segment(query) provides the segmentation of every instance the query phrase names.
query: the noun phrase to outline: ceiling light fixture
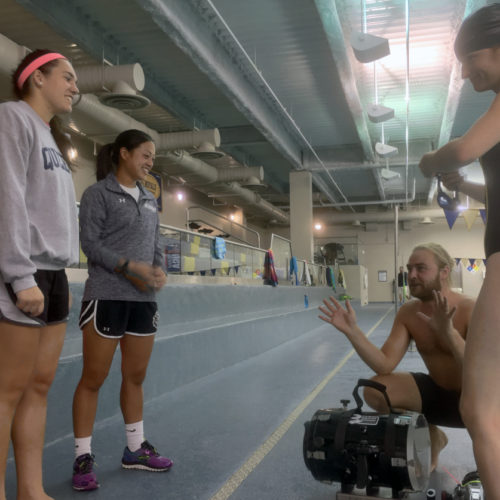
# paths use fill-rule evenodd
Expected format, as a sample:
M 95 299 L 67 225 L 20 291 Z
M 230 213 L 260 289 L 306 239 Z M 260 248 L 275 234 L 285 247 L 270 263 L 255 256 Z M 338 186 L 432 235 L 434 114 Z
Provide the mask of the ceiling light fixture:
M 353 51 L 356 58 L 359 62 L 366 63 L 372 62 L 390 54 L 389 40 L 382 37 L 371 35 L 367 33 L 366 13 L 366 7 L 365 0 L 361 0 L 361 18 L 362 32 L 354 32 L 350 40 Z
M 378 155 L 383 158 L 387 158 L 398 154 L 398 148 L 396 147 L 391 146 L 382 142 L 377 142 L 375 145 L 375 150 Z M 383 128 L 383 123 L 382 126 Z
M 422 220 L 419 221 L 420 224 L 433 224 L 434 222 L 429 216 L 425 216 Z
M 381 169 L 380 173 L 382 178 L 385 180 L 391 180 L 400 177 L 400 173 L 390 170 L 388 166 L 384 167 L 386 168 Z

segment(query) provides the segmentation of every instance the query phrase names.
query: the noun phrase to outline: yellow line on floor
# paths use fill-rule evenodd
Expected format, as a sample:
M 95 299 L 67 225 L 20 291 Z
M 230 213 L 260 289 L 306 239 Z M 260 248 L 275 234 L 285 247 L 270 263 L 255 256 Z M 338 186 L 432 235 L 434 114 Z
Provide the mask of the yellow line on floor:
M 352 349 L 320 383 L 316 387 L 292 412 L 271 435 L 249 458 L 209 500 L 224 500 L 228 499 L 272 449 L 278 442 L 307 407 L 318 395 L 351 357 L 356 352 Z M 381 323 L 393 309 L 391 306 L 386 312 L 368 332 L 366 336 L 368 337 Z

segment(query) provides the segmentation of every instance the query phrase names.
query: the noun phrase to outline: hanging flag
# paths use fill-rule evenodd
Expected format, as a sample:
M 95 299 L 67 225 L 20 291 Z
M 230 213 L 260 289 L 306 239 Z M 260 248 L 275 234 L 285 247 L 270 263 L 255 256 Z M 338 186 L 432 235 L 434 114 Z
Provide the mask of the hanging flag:
M 345 288 L 343 289 L 347 289 L 346 278 L 345 280 L 345 275 L 342 269 L 339 269 L 337 280 L 337 283 L 340 285 L 338 286 Z
M 486 268 L 486 265 L 487 259 L 483 259 L 483 263 Z
M 468 209 L 462 212 L 466 225 L 467 229 L 470 230 L 474 222 L 478 215 L 478 211 L 475 209 Z
M 484 225 L 485 223 L 486 225 L 487 219 L 486 209 L 479 209 L 479 212 L 482 218 Z
M 460 212 L 457 210 L 447 210 L 443 209 L 447 221 L 450 229 L 451 230 Z
M 477 259 L 471 258 L 468 259 L 471 267 L 474 267 L 475 263 L 475 260 Z
M 461 258 L 455 258 L 456 266 L 460 266 L 459 265 L 461 261 Z
M 263 281 L 265 285 L 270 285 L 274 287 L 278 285 L 278 280 L 274 264 L 274 258 L 272 250 L 269 249 L 265 255 L 264 264 L 264 268 Z

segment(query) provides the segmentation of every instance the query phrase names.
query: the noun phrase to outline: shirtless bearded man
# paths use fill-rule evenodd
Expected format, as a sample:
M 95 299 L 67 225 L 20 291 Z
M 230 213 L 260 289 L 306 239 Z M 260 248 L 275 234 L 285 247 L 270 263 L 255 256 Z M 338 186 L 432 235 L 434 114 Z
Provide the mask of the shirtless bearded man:
M 320 318 L 333 326 L 347 337 L 360 357 L 377 374 L 371 379 L 386 385 L 388 395 L 394 408 L 422 413 L 429 423 L 431 442 L 431 468 L 436 468 L 439 453 L 447 443 L 446 434 L 436 426 L 455 427 L 465 427 L 459 414 L 459 404 L 462 381 L 462 365 L 466 334 L 475 300 L 450 289 L 450 276 L 454 261 L 439 244 L 429 243 L 415 247 L 408 261 L 408 283 L 413 298 L 399 309 L 389 336 L 380 349 L 371 343 L 357 325 L 355 312 L 347 300 L 345 309 L 332 297 L 324 300 L 324 305 L 320 307 Z M 406 352 L 412 339 L 427 368 L 428 373 L 393 372 Z M 389 411 L 381 392 L 366 387 L 364 395 L 367 404 L 382 414 Z

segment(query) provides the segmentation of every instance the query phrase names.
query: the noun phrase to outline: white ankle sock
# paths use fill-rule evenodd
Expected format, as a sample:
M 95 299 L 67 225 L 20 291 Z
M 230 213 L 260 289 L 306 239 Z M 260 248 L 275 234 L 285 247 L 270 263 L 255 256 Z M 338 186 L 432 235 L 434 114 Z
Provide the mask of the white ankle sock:
M 127 443 L 129 450 L 133 452 L 138 450 L 141 446 L 144 441 L 143 420 L 135 423 L 129 424 L 125 424 Z
M 92 436 L 88 436 L 90 437 L 80 438 L 75 438 L 75 458 L 76 458 L 87 453 L 91 455 L 91 442 Z

